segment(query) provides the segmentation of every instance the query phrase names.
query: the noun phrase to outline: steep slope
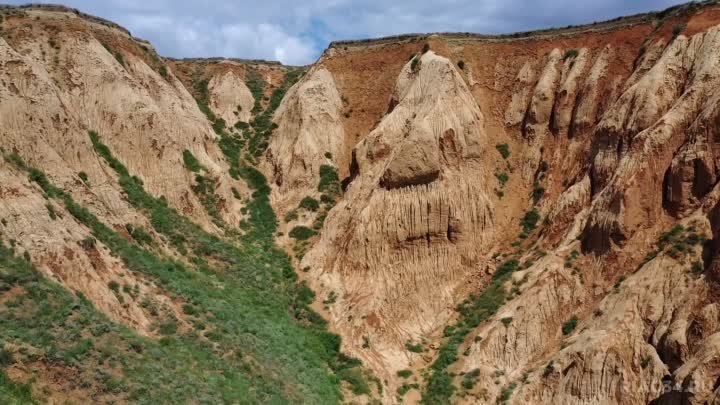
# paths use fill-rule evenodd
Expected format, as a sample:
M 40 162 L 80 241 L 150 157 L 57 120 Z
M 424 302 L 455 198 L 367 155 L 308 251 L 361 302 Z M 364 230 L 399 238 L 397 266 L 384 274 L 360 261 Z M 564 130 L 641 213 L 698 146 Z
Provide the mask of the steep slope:
M 392 102 L 393 110 L 383 120 L 353 151 L 356 176 L 346 191 L 345 199 L 332 210 L 325 222 L 323 237 L 302 261 L 301 266 L 310 268 L 311 285 L 323 295 L 334 294 L 339 298 L 329 311 L 330 318 L 352 348 L 370 342 L 372 355 L 364 354 L 369 361 L 393 365 L 392 373 L 408 366 L 404 344 L 445 325 L 451 314 L 447 307 L 453 305 L 461 287 L 470 275 L 461 271 L 462 265 L 479 266 L 477 254 L 490 239 L 489 232 L 493 227 L 492 209 L 483 180 L 473 184 L 464 179 L 468 177 L 480 179 L 488 175 L 478 165 L 483 140 L 483 117 L 459 74 L 448 60 L 429 51 L 420 57 L 412 69 L 410 61 L 400 74 Z M 432 268 L 432 272 L 418 271 Z M 384 379 L 391 375 L 378 375 Z
M 602 23 L 504 36 L 433 34 L 333 43 L 311 68 L 295 68 L 264 61 L 208 59 L 162 60 L 148 44 L 111 23 L 57 6 L 4 8 L 0 41 L 0 180 L 0 394 L 40 402 L 157 403 L 177 402 L 312 404 L 707 404 L 720 403 L 718 355 L 719 206 L 717 129 L 720 123 L 720 4 L 709 1 Z
M 8 396 L 23 403 L 166 403 L 311 404 L 340 403 L 344 389 L 370 394 L 376 389 L 368 385 L 356 360 L 340 353 L 338 337 L 325 331 L 325 322 L 308 307 L 314 294 L 297 280 L 287 255 L 272 242 L 276 226 L 264 177 L 240 156 L 241 149 L 265 142 L 270 130 L 269 119 L 285 91 L 302 71 L 284 68 L 248 68 L 266 74 L 255 81 L 223 72 L 202 72 L 206 84 L 188 89 L 173 73 L 173 65 L 158 57 L 150 45 L 114 24 L 61 6 L 0 7 L 2 26 L 0 38 L 0 199 L 0 403 Z M 238 120 L 247 126 L 227 127 L 223 118 L 239 100 Z M 258 91 L 259 97 L 245 92 L 234 98 L 235 86 Z
M 335 85 L 304 97 L 307 103 L 321 103 L 337 90 L 343 103 L 344 151 L 332 152 L 333 163 L 325 161 L 315 150 L 291 159 L 304 163 L 296 176 L 313 176 L 318 165 L 335 165 L 346 187 L 341 200 L 327 214 L 320 236 L 280 237 L 293 249 L 309 283 L 325 300 L 321 310 L 344 339 L 348 351 L 364 360 L 388 385 L 384 402 L 425 404 L 506 402 L 512 398 L 524 403 L 673 403 L 679 399 L 702 404 L 714 396 L 713 333 L 712 273 L 698 277 L 703 268 L 713 268 L 712 217 L 716 162 L 712 147 L 716 120 L 716 33 L 720 10 L 710 2 L 591 26 L 497 38 L 460 35 L 413 36 L 334 44 L 314 67 L 329 71 Z M 292 195 L 292 204 L 275 204 L 284 213 L 303 195 L 279 187 L 277 201 Z M 293 141 L 298 132 L 277 132 L 270 145 Z M 286 229 L 313 223 L 304 217 L 291 216 Z M 324 181 L 319 174 L 314 182 L 303 180 L 309 193 Z M 291 127 L 292 116 L 276 115 L 278 125 Z M 273 149 L 267 162 L 277 161 L 278 152 Z M 268 175 L 290 173 L 276 167 Z M 657 307 L 672 318 L 654 315 Z M 331 116 L 337 122 L 337 102 Z M 667 385 L 676 390 L 662 394 Z

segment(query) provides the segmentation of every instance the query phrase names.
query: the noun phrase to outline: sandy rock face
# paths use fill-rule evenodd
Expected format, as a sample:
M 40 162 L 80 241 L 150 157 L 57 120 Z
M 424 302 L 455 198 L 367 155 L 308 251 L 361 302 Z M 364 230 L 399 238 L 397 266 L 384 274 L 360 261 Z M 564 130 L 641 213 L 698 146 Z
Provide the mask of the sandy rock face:
M 251 112 L 254 105 L 254 99 L 252 94 L 242 78 L 237 75 L 233 70 L 228 70 L 212 77 L 208 84 L 210 107 L 215 115 L 225 120 L 226 124 L 231 126 L 239 121 L 247 123 L 251 117 Z
M 678 37 L 666 50 L 653 68 L 625 92 L 604 117 L 596 132 L 600 137 L 600 148 L 592 167 L 593 190 L 599 190 L 585 233 L 585 248 L 605 250 L 610 242 L 621 243 L 631 235 L 634 230 L 651 222 L 662 207 L 663 174 L 670 168 L 665 194 L 670 205 L 677 204 L 676 200 L 682 200 L 683 179 L 679 171 L 680 159 L 687 159 L 687 152 L 677 158 L 673 166 L 674 154 L 695 134 L 701 134 L 707 131 L 709 121 L 715 121 L 718 107 L 711 101 L 717 99 L 718 74 L 716 53 L 720 50 L 718 40 L 720 31 L 716 27 L 690 38 Z M 708 192 L 711 179 L 698 180 L 698 193 Z M 698 162 L 699 175 L 705 177 L 707 164 Z M 640 99 L 648 102 L 632 103 Z M 655 198 L 640 198 L 649 195 Z
M 456 291 L 481 265 L 481 248 L 490 241 L 492 225 L 491 204 L 482 181 L 468 181 L 485 175 L 472 164 L 477 161 L 483 142 L 483 116 L 460 75 L 448 60 L 430 51 L 419 57 L 419 69 L 413 70 L 409 62 L 400 73 L 391 105 L 392 109 L 376 128 L 353 150 L 359 172 L 349 186 L 344 200 L 328 215 L 321 240 L 303 261 L 302 266 L 310 266 L 315 277 L 313 284 L 323 294 L 333 290 L 340 298 L 329 313 L 353 352 L 367 361 L 379 375 L 388 376 L 409 364 L 403 345 L 408 341 L 440 328 L 452 313 L 447 309 L 456 302 Z M 365 339 L 372 341 L 371 351 L 353 349 Z
M 288 249 L 300 279 L 317 292 L 314 306 L 342 338 L 342 351 L 362 360 L 379 382 L 371 394 L 346 395 L 348 402 L 368 403 L 443 405 L 451 404 L 720 405 L 720 310 L 717 291 L 720 278 L 720 188 L 718 184 L 720 100 L 720 7 L 707 4 L 602 24 L 502 38 L 444 34 L 334 44 L 294 87 L 288 90 L 262 136 L 270 136 L 259 163 L 246 158 L 246 143 L 255 130 L 231 131 L 242 165 L 256 166 L 267 176 L 275 214 L 262 219 L 279 223 L 276 242 Z M 207 81 L 207 104 L 229 126 L 250 120 L 255 101 L 245 82 L 250 71 L 265 82 L 259 106 L 266 107 L 274 91 L 284 91 L 284 67 L 213 60 L 173 61 L 178 77 L 125 32 L 49 11 L 37 23 L 19 24 L 11 36 L 0 37 L 0 136 L 4 152 L 17 153 L 125 238 L 128 225 L 149 229 L 158 253 L 181 258 L 128 201 L 113 170 L 98 157 L 88 138 L 88 130 L 97 130 L 105 143 L 150 192 L 212 232 L 236 231 L 247 186 L 228 175 L 228 166 L 215 133 L 189 91 L 204 92 L 193 85 Z M 50 277 L 83 294 L 112 319 L 152 336 L 155 317 L 135 301 L 122 304 L 111 283 L 137 284 L 138 294 L 163 302 L 183 326 L 181 306 L 150 281 L 132 273 L 100 243 L 89 242 L 90 232 L 11 164 L 0 161 L 0 232 Z M 196 186 L 207 179 L 219 218 L 212 216 Z M 321 183 L 342 174 L 342 190 L 322 191 Z M 189 152 L 203 169 L 187 170 Z M 46 20 L 59 24 L 72 29 L 48 29 Z
M 170 75 L 165 79 L 142 59 L 128 52 L 121 62 L 109 52 L 110 46 L 95 38 L 97 26 L 69 16 L 67 24 L 77 24 L 76 29 L 59 32 L 55 38 L 57 48 L 48 48 L 44 25 L 27 25 L 33 32 L 10 43 L 0 37 L 0 136 L 5 153 L 15 152 L 29 164 L 47 173 L 52 182 L 68 192 L 112 228 L 124 230 L 127 224 L 152 228 L 145 217 L 128 204 L 114 173 L 95 153 L 87 131 L 94 130 L 131 172 L 143 181 L 147 190 L 158 196 L 165 196 L 169 204 L 211 230 L 217 229 L 193 189 L 195 175 L 183 167 L 183 150 L 189 150 L 207 170 L 209 177 L 217 177 L 215 193 L 219 196 L 221 214 L 230 223 L 238 223 L 240 207 L 232 196 L 231 187 L 244 189 L 245 185 L 219 173 L 227 173 L 227 168 L 206 118 L 200 113 L 194 100 L 182 85 Z M 135 303 L 122 306 L 107 285 L 125 272 L 123 264 L 100 247 L 95 251 L 85 251 L 79 243 L 88 236 L 79 231 L 79 226 L 67 220 L 37 224 L 39 213 L 18 208 L 13 201 L 13 213 L 5 219 L 13 225 L 3 237 L 17 240 L 46 272 L 71 289 L 81 292 L 113 319 L 147 334 L 151 322 L 145 310 Z M 91 277 L 80 276 L 76 271 L 93 268 L 96 275 Z M 66 230 L 68 234 L 61 243 L 56 239 Z M 112 32 L 124 41 L 132 41 L 122 34 Z M 144 283 L 132 277 L 131 285 Z M 47 228 L 45 233 L 36 232 L 43 227 Z
M 273 197 L 276 208 L 282 213 L 294 208 L 303 197 L 317 194 L 319 172 L 321 164 L 333 165 L 334 157 L 338 156 L 346 149 L 344 131 L 341 119 L 342 102 L 331 73 L 321 65 L 310 70 L 304 77 L 289 90 L 275 114 L 274 120 L 277 124 L 261 167 L 274 185 Z

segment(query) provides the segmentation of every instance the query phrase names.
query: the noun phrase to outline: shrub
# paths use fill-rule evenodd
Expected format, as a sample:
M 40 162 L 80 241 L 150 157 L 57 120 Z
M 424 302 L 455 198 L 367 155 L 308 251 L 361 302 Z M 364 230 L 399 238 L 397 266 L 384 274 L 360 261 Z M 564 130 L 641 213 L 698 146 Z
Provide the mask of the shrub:
M 527 212 L 521 220 L 521 225 L 525 234 L 528 234 L 535 230 L 540 219 L 540 215 L 536 208 L 531 210 L 532 211 Z
M 405 370 L 400 370 L 397 372 L 397 376 L 401 378 L 405 379 L 409 378 L 413 374 L 411 370 L 403 369 Z
M 204 169 L 203 167 L 190 151 L 186 148 L 183 152 L 183 161 L 187 169 L 193 172 L 198 172 Z
M 335 291 L 330 291 L 330 292 L 327 297 L 323 302 L 323 303 L 325 306 L 326 307 L 333 304 L 337 301 L 337 295 Z
M 363 349 L 367 349 L 370 348 L 370 338 L 367 336 L 363 336 L 363 342 L 362 347 Z
M 405 343 L 405 348 L 409 351 L 415 353 L 421 353 L 423 352 L 423 348 L 421 344 L 413 344 L 413 343 L 409 341 Z
M 96 244 L 96 240 L 92 237 L 88 237 L 80 241 L 79 243 L 85 250 L 89 250 L 94 248 Z
M 699 261 L 694 261 L 692 264 L 692 268 L 691 268 L 694 273 L 699 274 L 703 273 L 704 269 L 704 268 L 703 264 Z
M 412 60 L 411 62 L 410 69 L 412 73 L 418 73 L 420 69 L 421 62 L 419 57 L 415 56 Z
M 674 25 L 672 31 L 673 38 L 674 37 L 676 37 L 682 33 L 686 28 L 686 24 L 682 23 L 677 23 L 679 24 Z
M 169 335 L 173 335 L 177 332 L 178 326 L 177 321 L 176 323 L 173 319 L 163 323 L 159 325 L 158 332 L 163 335 L 167 336 Z
M 575 329 L 577 327 L 578 319 L 576 315 L 573 315 L 570 319 L 563 323 L 562 327 L 562 331 L 563 335 L 568 335 L 572 333 Z
M 506 327 L 507 327 L 512 323 L 513 319 L 512 317 L 506 317 L 501 319 L 501 323 Z
M 297 210 L 292 210 L 288 212 L 287 212 L 284 218 L 285 222 L 290 222 L 294 220 L 297 220 L 298 218 Z
M 108 282 L 108 288 L 110 288 L 113 292 L 118 293 L 119 293 L 120 289 L 120 286 L 118 282 L 114 280 L 110 280 L 112 281 Z
M 509 180 L 509 175 L 505 172 L 499 172 L 501 173 L 496 173 L 495 176 L 498 180 L 500 183 L 501 187 L 504 187 L 505 185 Z
M 429 51 L 430 49 L 430 45 L 429 43 L 425 43 L 423 46 L 422 51 L 423 54 Z
M 83 171 L 82 171 L 78 173 L 79 178 L 85 183 L 88 184 L 88 175 Z
M 306 209 L 306 210 L 314 212 L 318 210 L 320 206 L 319 202 L 314 198 L 309 196 L 304 197 L 299 204 L 299 208 Z
M 416 383 L 409 384 L 407 383 L 403 383 L 397 390 L 397 392 L 398 396 L 403 397 L 408 392 L 412 389 L 418 389 L 419 385 Z
M 542 376 L 544 378 L 548 377 L 554 370 L 554 362 L 552 359 L 546 366 L 543 371 Z
M 159 73 L 163 78 L 167 79 L 168 77 L 169 76 L 167 67 L 164 65 L 162 65 L 159 69 Z
M 511 153 L 509 149 L 509 145 L 506 143 L 502 143 L 504 144 L 496 144 L 496 148 L 501 155 L 504 159 L 508 159 Z
M 651 363 L 652 361 L 652 357 L 648 355 L 649 356 L 644 356 L 641 360 L 640 364 L 642 369 L 646 369 Z
M 320 178 L 318 186 L 318 191 L 324 193 L 328 193 L 332 195 L 336 195 L 340 193 L 340 186 L 338 173 L 334 167 L 329 165 L 321 165 L 319 170 Z
M 465 66 L 465 62 L 463 60 L 459 60 L 457 63 L 458 67 L 462 70 L 464 70 Z
M 545 192 L 545 188 L 538 184 L 535 184 L 535 185 L 532 192 L 532 197 L 534 204 L 537 204 L 543 196 Z
M 477 384 L 477 380 L 480 374 L 480 370 L 479 369 L 475 369 L 465 374 L 464 375 L 461 383 L 462 387 L 468 390 L 472 389 Z
M 57 214 L 55 210 L 53 205 L 47 202 L 46 207 L 48 214 L 51 220 L 56 220 L 57 218 Z
M 141 227 L 135 227 L 131 224 L 126 224 L 126 229 L 128 233 L 138 244 L 142 245 L 151 244 L 152 242 L 152 237 Z
M 575 58 L 579 55 L 579 51 L 576 49 L 569 49 L 565 52 L 564 56 L 564 60 Z
M 332 155 L 330 152 L 325 152 L 324 156 L 326 157 L 324 158 L 331 159 L 332 159 L 333 156 Z
M 296 226 L 289 232 L 289 236 L 294 239 L 299 240 L 306 240 L 316 235 L 315 231 L 307 227 L 303 226 Z
M 0 349 L 0 367 L 8 367 L 15 363 L 15 359 L 12 352 L 4 348 Z
M 497 403 L 499 404 L 503 404 L 505 403 L 509 400 L 513 393 L 516 387 L 516 383 L 511 383 L 510 385 L 503 389 L 497 399 Z

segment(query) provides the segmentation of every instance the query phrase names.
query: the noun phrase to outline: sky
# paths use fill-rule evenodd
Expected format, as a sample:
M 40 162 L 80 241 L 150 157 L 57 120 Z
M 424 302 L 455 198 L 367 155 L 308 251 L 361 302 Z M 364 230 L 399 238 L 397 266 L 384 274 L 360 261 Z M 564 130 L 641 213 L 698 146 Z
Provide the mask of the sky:
M 313 63 L 332 40 L 361 39 L 408 33 L 447 32 L 474 32 L 486 34 L 498 34 L 603 21 L 621 16 L 662 9 L 684 2 L 676 0 L 383 0 L 189 0 L 33 0 L 33 2 L 64 4 L 118 23 L 131 31 L 133 35 L 151 41 L 161 55 L 171 57 L 203 57 L 214 56 L 278 60 L 286 64 L 303 65 Z M 27 2 L 10 0 L 9 4 L 22 4 Z

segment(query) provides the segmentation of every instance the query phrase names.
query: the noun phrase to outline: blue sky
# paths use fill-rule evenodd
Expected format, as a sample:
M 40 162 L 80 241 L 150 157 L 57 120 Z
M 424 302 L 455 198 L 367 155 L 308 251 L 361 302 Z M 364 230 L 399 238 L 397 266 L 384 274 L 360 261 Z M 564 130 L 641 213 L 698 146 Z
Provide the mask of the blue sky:
M 605 20 L 620 16 L 661 9 L 684 2 L 675 0 L 487 0 L 369 0 L 363 1 L 341 0 L 235 0 L 191 0 L 64 0 L 65 4 L 85 12 L 112 20 L 129 29 L 134 35 L 151 41 L 162 55 L 174 57 L 218 56 L 279 60 L 287 64 L 310 64 L 317 58 L 331 40 L 356 39 L 417 32 L 462 31 L 492 34 L 513 32 Z M 63 0 L 40 1 L 55 4 Z M 21 4 L 25 2 L 10 0 L 10 4 Z

